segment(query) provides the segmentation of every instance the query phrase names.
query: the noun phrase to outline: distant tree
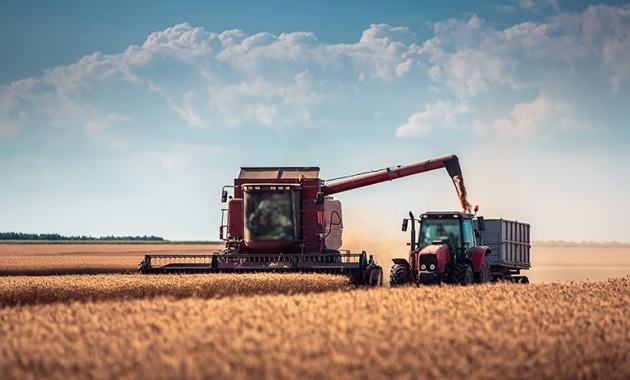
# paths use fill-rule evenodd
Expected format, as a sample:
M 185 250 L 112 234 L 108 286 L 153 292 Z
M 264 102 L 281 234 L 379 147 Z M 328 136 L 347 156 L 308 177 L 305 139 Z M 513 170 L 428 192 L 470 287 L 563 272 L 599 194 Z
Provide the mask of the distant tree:
M 150 236 L 113 236 L 113 235 L 98 237 L 99 238 L 84 235 L 80 236 L 72 236 L 68 237 L 55 233 L 35 234 L 29 233 L 7 232 L 0 232 L 0 240 L 29 240 L 52 241 L 88 241 L 92 240 L 109 241 L 165 241 L 162 237 L 152 235 Z

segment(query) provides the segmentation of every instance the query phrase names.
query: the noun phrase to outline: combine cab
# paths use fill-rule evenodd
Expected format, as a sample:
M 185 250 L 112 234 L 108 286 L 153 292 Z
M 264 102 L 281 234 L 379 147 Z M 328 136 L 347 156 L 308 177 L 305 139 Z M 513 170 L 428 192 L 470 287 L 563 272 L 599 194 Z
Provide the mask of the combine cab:
M 343 221 L 340 201 L 333 199 L 333 194 L 445 167 L 455 183 L 462 177 L 457 156 L 451 155 L 410 165 L 384 169 L 365 174 L 327 183 L 319 178 L 319 167 L 243 167 L 233 185 L 224 186 L 221 197 L 228 207 L 222 210 L 222 219 L 219 234 L 225 245 L 225 250 L 205 255 L 147 255 L 138 268 L 143 273 L 203 273 L 280 272 L 328 273 L 346 275 L 357 285 L 375 286 L 382 284 L 382 269 L 373 258 L 364 251 L 360 253 L 341 252 Z

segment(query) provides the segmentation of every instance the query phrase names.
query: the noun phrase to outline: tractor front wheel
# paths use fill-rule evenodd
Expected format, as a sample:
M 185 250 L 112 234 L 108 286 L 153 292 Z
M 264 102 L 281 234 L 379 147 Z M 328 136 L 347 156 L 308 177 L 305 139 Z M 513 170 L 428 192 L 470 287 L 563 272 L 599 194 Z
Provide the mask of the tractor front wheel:
M 390 286 L 392 287 L 401 286 L 409 281 L 409 272 L 407 267 L 403 265 L 399 264 L 395 264 L 391 266 L 390 277 Z
M 454 278 L 455 282 L 461 285 L 469 285 L 473 283 L 474 277 L 472 269 L 467 263 L 459 263 L 455 265 L 454 274 Z

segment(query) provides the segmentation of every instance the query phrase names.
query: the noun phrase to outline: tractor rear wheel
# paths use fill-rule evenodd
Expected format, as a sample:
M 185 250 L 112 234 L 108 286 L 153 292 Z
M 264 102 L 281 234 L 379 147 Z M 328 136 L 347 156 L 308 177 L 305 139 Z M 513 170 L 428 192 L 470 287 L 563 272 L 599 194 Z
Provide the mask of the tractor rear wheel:
M 407 267 L 403 265 L 398 264 L 394 264 L 391 268 L 390 275 L 390 287 L 394 287 L 403 285 L 409 281 L 409 275 Z
M 457 263 L 454 269 L 454 278 L 455 282 L 461 285 L 469 285 L 473 283 L 474 278 L 472 268 L 466 263 Z
M 491 274 L 489 261 L 487 257 L 485 255 L 482 263 L 481 270 L 477 273 L 475 275 L 475 282 L 480 283 L 486 283 L 491 281 Z

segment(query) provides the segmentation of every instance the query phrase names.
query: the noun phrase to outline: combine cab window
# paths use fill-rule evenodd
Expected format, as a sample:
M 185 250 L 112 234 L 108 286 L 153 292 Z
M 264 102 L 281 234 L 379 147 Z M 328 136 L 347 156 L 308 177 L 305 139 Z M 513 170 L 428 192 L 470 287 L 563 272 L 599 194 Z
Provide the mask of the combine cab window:
M 459 248 L 461 244 L 461 236 L 459 220 L 457 219 L 422 219 L 419 240 L 419 248 L 421 249 L 432 244 L 437 244 L 446 243 L 453 248 Z
M 245 240 L 254 241 L 281 241 L 292 240 L 296 238 L 296 232 L 294 214 L 295 204 L 293 191 L 252 191 L 245 193 Z

